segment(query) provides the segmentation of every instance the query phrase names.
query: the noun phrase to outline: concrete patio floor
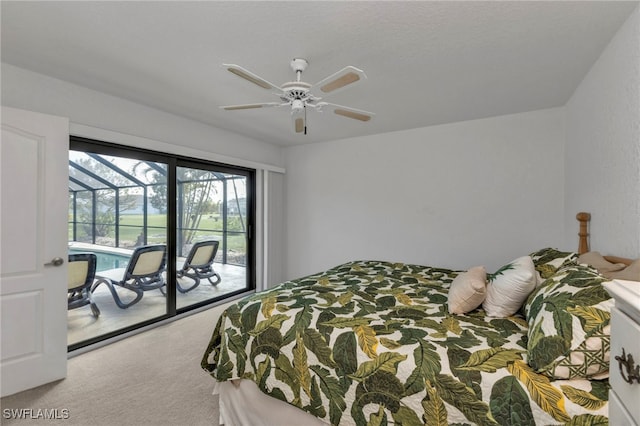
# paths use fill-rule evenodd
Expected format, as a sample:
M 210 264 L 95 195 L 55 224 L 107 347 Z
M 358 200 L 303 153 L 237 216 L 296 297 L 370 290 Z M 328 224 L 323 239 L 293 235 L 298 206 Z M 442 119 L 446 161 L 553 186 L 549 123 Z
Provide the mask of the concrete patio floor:
M 97 287 L 94 293 L 94 300 L 101 312 L 97 319 L 93 316 L 89 305 L 68 311 L 68 345 L 77 343 L 151 319 L 162 316 L 166 313 L 166 297 L 158 290 L 147 291 L 138 303 L 126 309 L 120 309 L 115 303 L 107 286 L 103 284 Z M 226 265 L 214 263 L 214 270 L 219 273 L 222 279 L 217 285 L 213 286 L 206 280 L 201 280 L 200 286 L 185 294 L 177 292 L 177 309 L 189 306 L 202 301 L 209 300 L 223 296 L 232 292 L 246 288 L 246 268 L 242 266 Z M 134 294 L 125 288 L 117 288 L 119 295 L 126 300 L 129 294 Z M 181 281 L 183 287 L 188 286 L 194 282 L 185 277 Z

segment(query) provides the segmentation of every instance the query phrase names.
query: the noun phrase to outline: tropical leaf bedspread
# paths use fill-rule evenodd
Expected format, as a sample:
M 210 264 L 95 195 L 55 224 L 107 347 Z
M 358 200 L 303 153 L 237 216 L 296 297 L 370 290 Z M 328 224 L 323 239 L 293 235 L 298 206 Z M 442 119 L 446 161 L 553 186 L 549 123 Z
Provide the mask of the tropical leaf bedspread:
M 216 380 L 249 379 L 255 381 L 262 392 L 298 407 L 328 423 L 336 425 L 419 425 L 471 424 L 484 425 L 599 425 L 606 424 L 608 382 L 591 380 L 552 381 L 533 371 L 526 363 L 527 324 L 522 317 L 515 316 L 504 319 L 488 318 L 481 309 L 466 315 L 449 315 L 447 307 L 447 291 L 457 272 L 439 268 L 375 261 L 355 261 L 338 266 L 322 273 L 291 281 L 244 299 L 228 308 L 219 319 L 201 364 Z

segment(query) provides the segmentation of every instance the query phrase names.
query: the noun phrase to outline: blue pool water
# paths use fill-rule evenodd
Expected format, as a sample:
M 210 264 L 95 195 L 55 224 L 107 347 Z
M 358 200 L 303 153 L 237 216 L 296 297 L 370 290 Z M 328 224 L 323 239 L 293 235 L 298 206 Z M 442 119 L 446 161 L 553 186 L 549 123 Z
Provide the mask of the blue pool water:
M 67 251 L 71 254 L 76 253 L 80 253 L 93 252 L 97 257 L 97 265 L 96 272 L 99 272 L 111 269 L 121 268 L 125 268 L 127 265 L 130 257 L 125 255 L 95 251 L 74 249 L 70 249 Z

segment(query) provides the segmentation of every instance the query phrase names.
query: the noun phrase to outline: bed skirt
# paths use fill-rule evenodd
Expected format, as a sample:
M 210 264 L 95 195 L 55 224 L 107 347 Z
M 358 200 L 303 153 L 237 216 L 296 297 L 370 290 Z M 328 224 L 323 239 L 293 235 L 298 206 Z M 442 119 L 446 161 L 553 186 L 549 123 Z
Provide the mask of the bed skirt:
M 310 426 L 326 426 L 326 423 L 311 415 L 287 403 L 268 396 L 261 392 L 255 383 L 249 380 L 234 380 L 223 382 L 216 381 L 213 394 L 219 396 L 220 425 L 229 426 L 297 426 L 301 425 Z

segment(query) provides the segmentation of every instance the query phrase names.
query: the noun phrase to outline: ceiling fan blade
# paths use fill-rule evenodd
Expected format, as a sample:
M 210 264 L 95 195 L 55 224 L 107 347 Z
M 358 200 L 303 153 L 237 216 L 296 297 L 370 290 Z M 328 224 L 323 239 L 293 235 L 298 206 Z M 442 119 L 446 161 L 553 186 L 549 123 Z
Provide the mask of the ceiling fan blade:
M 302 134 L 307 134 L 306 125 L 306 107 L 296 110 L 292 110 L 292 119 L 295 133 Z
M 280 87 L 264 79 L 242 67 L 234 64 L 223 64 L 224 67 L 230 72 L 255 84 L 265 89 L 275 89 L 280 91 L 282 89 Z
M 365 122 L 370 121 L 375 115 L 374 113 L 340 105 L 324 102 L 317 104 L 323 109 L 328 107 L 336 114 L 349 118 L 359 120 Z
M 337 108 L 333 110 L 335 114 L 341 115 L 345 117 L 354 119 L 362 121 L 369 121 L 372 117 L 372 115 L 368 113 L 357 112 L 352 110 L 346 109 L 341 109 Z
M 277 107 L 285 105 L 289 105 L 286 103 L 271 102 L 269 103 L 265 103 L 245 104 L 237 105 L 223 106 L 219 107 L 226 110 L 234 110 L 251 109 L 258 108 L 273 107 Z
M 333 93 L 345 87 L 358 82 L 359 81 L 366 79 L 365 73 L 361 70 L 352 66 L 348 66 L 343 69 L 320 81 L 312 86 L 312 89 L 318 87 L 321 92 L 326 94 Z

